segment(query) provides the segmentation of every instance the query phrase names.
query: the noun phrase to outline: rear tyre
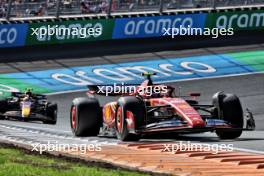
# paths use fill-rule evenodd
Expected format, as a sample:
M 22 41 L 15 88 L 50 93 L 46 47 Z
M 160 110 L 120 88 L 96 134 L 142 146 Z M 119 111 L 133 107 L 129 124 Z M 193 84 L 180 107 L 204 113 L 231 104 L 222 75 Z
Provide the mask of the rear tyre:
M 0 100 L 0 116 L 0 120 L 3 120 L 5 117 L 1 115 L 2 114 L 6 112 L 8 107 L 7 108 L 8 104 L 6 100 Z
M 234 130 L 216 130 L 216 132 L 217 136 L 221 139 L 234 139 L 239 137 L 242 133 L 242 129 L 244 124 L 243 113 L 242 107 L 239 99 L 236 95 L 232 94 L 221 94 L 218 101 L 219 105 L 219 108 L 222 112 L 222 116 L 223 120 L 227 121 L 233 128 L 234 126 Z M 235 129 L 238 128 L 240 129 Z
M 49 119 L 50 120 L 45 120 L 44 123 L 47 124 L 55 125 L 57 122 L 57 104 L 48 104 L 46 110 L 46 114 Z
M 144 102 L 140 99 L 136 97 L 130 96 L 128 97 L 123 97 L 119 99 L 118 104 L 117 113 L 115 121 L 116 125 L 116 134 L 118 139 L 122 141 L 137 141 L 140 139 L 140 135 L 139 134 L 129 133 L 129 131 L 127 123 L 127 111 L 129 111 L 133 114 L 134 118 L 134 128 L 136 129 L 144 124 L 145 116 L 146 112 Z
M 70 118 L 72 131 L 75 136 L 96 136 L 99 134 L 100 128 L 102 124 L 102 113 L 101 108 L 97 99 L 93 98 L 88 98 L 84 97 L 82 98 L 78 98 L 74 99 L 71 108 Z

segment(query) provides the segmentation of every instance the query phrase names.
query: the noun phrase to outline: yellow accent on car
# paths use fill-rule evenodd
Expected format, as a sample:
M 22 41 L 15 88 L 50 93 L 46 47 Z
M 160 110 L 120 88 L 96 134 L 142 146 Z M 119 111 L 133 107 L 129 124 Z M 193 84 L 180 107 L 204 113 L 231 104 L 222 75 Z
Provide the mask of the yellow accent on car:
M 27 107 L 26 108 L 22 108 L 22 117 L 29 117 L 31 109 Z

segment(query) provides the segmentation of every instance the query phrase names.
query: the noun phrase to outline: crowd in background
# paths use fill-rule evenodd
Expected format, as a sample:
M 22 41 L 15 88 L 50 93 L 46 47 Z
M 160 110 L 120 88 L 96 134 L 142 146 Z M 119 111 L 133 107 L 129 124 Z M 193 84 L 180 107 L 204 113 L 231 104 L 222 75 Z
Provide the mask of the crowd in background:
M 11 11 L 10 16 L 15 17 L 41 16 L 51 15 L 55 15 L 57 11 L 57 0 L 12 0 L 11 5 Z M 110 4 L 110 0 L 60 0 L 59 8 L 60 14 L 70 15 L 73 14 L 78 14 L 103 13 L 107 13 L 109 9 Z M 164 0 L 164 8 L 169 9 L 194 8 L 211 7 L 213 2 L 215 2 L 219 5 L 225 6 L 236 5 L 262 4 L 264 4 L 264 0 Z M 157 10 L 159 6 L 160 0 L 112 0 L 111 7 L 112 12 L 143 10 Z M 5 17 L 8 10 L 8 0 L 0 0 L 0 18 Z
M 81 13 L 85 14 L 90 13 L 106 13 L 109 8 L 109 1 L 105 0 L 101 1 L 102 2 L 98 2 L 94 1 L 94 2 L 85 0 L 81 0 L 80 7 Z
M 7 4 L 6 0 L 0 0 L 0 18 L 4 17 L 6 13 L 7 8 Z
M 11 4 L 11 16 L 19 17 L 32 16 L 42 16 L 55 14 L 55 13 L 57 9 L 57 4 L 56 0 L 14 0 Z M 89 13 L 106 13 L 106 12 L 109 8 L 109 0 L 77 0 L 61 0 L 60 5 L 60 11 L 63 13 L 68 14 Z M 8 6 L 8 0 L 0 0 L 0 18 L 5 16 L 7 12 Z

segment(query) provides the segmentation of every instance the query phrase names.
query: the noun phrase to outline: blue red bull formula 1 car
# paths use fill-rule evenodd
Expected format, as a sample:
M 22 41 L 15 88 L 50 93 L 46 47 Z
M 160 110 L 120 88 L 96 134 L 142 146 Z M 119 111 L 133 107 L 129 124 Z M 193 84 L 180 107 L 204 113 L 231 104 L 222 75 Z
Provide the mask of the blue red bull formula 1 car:
M 44 95 L 39 94 L 35 94 L 30 90 L 28 90 L 24 93 L 16 92 L 12 92 L 10 96 L 1 100 L 0 101 L 0 120 L 9 119 L 13 119 L 23 121 L 41 121 L 46 124 L 50 124 L 55 125 L 57 121 L 57 104 L 48 101 L 46 96 Z
M 216 132 L 220 139 L 233 139 L 237 138 L 241 135 L 243 130 L 254 130 L 255 124 L 252 114 L 249 110 L 247 116 L 247 123 L 246 128 L 243 128 L 244 124 L 244 116 L 241 104 L 239 98 L 235 95 L 222 92 L 215 93 L 212 98 L 212 104 L 208 105 L 201 104 L 192 98 L 201 95 L 198 93 L 191 93 L 190 96 L 176 96 L 173 87 L 169 86 L 153 84 L 150 73 L 142 74 L 148 78 L 142 84 L 136 87 L 135 91 L 128 93 L 114 93 L 109 95 L 116 95 L 120 96 L 116 101 L 110 102 L 100 106 L 98 99 L 94 98 L 96 94 L 105 95 L 102 90 L 99 94 L 99 86 L 89 86 L 88 97 L 75 98 L 72 103 L 70 117 L 72 131 L 75 136 L 96 136 L 107 131 L 115 131 L 116 137 L 123 141 L 133 141 L 138 140 L 145 135 L 161 133 L 189 133 L 212 132 Z M 165 86 L 167 91 L 158 93 L 152 90 L 164 90 Z M 149 94 L 150 87 L 153 92 Z M 141 91 L 138 91 L 140 87 Z

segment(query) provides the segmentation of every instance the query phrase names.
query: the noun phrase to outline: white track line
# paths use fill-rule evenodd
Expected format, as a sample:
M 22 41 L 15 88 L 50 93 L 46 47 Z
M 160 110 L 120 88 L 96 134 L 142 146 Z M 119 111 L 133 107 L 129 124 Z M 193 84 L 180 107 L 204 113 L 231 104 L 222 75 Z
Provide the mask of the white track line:
M 244 73 L 236 74 L 225 75 L 217 76 L 204 77 L 198 78 L 200 77 L 196 78 L 190 78 L 178 80 L 172 80 L 157 82 L 158 83 L 162 83 L 177 82 L 191 81 L 200 80 L 204 80 L 217 79 L 231 77 L 237 77 L 241 76 L 254 75 L 264 74 L 264 71 L 261 71 L 257 72 Z
M 240 148 L 234 147 L 234 150 L 238 150 L 239 151 L 253 153 L 260 154 L 264 154 L 264 151 L 253 150 L 251 149 Z
M 88 90 L 88 88 L 86 89 L 82 89 L 74 90 L 62 91 L 50 93 L 46 93 L 46 95 L 54 95 L 67 94 L 76 93 L 86 91 Z
M 47 128 L 43 127 L 35 127 L 24 125 L 24 124 L 21 126 L 17 124 L 14 125 L 14 124 L 9 125 L 11 124 L 0 123 L 2 125 L 12 126 L 17 127 L 23 128 L 24 127 L 25 128 L 37 130 L 44 130 L 49 131 L 60 132 L 67 133 L 71 133 L 71 131 L 62 130 L 56 129 Z
M 19 130 L 26 130 L 30 133 L 34 134 L 37 133 L 39 134 L 44 133 L 41 135 L 46 135 L 45 133 L 41 132 L 34 132 L 29 129 L 40 130 L 38 129 L 52 130 L 48 128 L 36 128 L 27 126 L 23 126 L 21 127 L 17 127 L 21 129 L 16 129 Z M 251 149 L 241 148 L 235 147 L 232 149 L 239 151 L 252 153 L 259 154 L 264 154 L 264 151 L 253 150 Z M 211 146 L 213 149 L 213 145 L 215 145 L 216 144 L 203 143 L 191 142 L 191 144 L 196 145 Z M 84 141 L 87 142 L 87 139 L 83 138 L 66 137 L 69 139 L 74 140 Z M 67 139 L 65 137 L 55 134 L 53 135 L 48 135 L 48 136 L 57 138 L 60 137 Z M 7 127 L 11 125 L 7 125 L 6 128 L 17 128 L 16 125 L 12 125 L 11 127 Z M 95 143 L 99 141 L 95 139 L 91 141 L 88 140 L 88 142 L 92 142 Z M 71 131 L 54 130 L 51 131 L 69 132 Z M 116 144 L 118 143 L 112 142 L 111 143 L 112 144 Z M 171 141 L 174 142 L 181 142 L 179 141 Z M 105 141 L 107 142 L 106 143 L 110 144 L 110 142 Z M 181 141 L 184 142 L 186 143 L 186 141 Z M 3 124 L 1 125 L 5 125 L 7 124 Z M 25 128 L 29 128 L 28 130 Z M 20 136 L 15 136 L 18 137 Z M 98 142 L 101 143 L 103 142 Z M 47 132 L 49 132 L 48 130 Z M 26 129 L 23 129 L 24 128 Z

